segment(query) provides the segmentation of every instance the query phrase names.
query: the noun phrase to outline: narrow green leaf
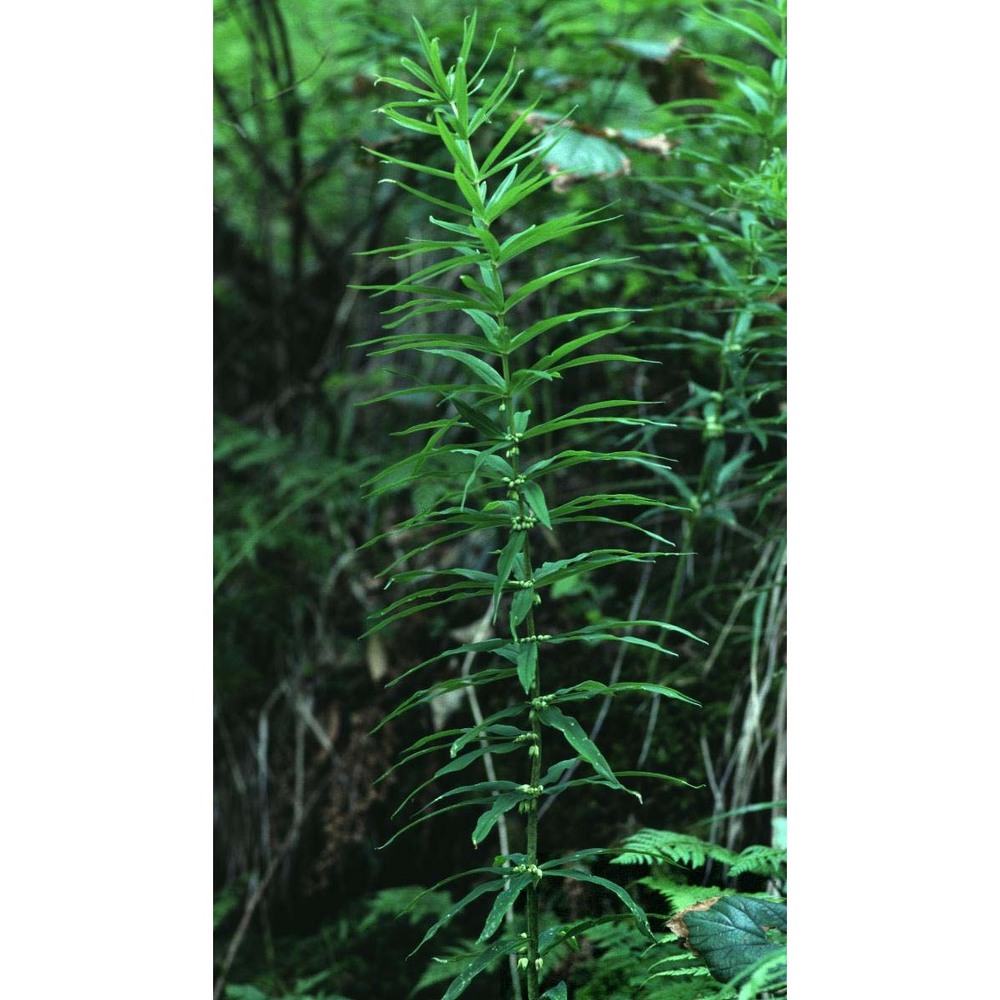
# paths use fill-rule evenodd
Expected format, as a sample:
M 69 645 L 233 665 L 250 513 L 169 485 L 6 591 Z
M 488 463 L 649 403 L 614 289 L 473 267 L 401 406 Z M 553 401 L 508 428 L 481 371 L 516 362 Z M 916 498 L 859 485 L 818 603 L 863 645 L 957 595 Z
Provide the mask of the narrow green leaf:
M 478 376 L 481 382 L 501 391 L 505 391 L 505 383 L 502 375 L 486 362 L 475 356 L 462 351 L 443 349 L 431 349 L 423 352 L 452 358 L 460 362 Z
M 615 787 L 629 792 L 641 800 L 641 795 L 624 788 L 615 776 L 610 766 L 599 749 L 590 739 L 578 721 L 574 718 L 566 715 L 553 705 L 537 710 L 537 716 L 540 722 L 561 732 L 579 756 L 599 774 Z
M 518 167 L 514 166 L 507 175 L 496 188 L 486 203 L 487 215 L 489 215 L 491 209 L 498 205 L 513 185 L 517 177 Z M 503 213 L 503 209 L 498 209 L 498 215 Z M 497 256 L 499 257 L 499 246 Z
M 623 323 L 615 326 L 590 332 L 575 338 L 549 351 L 538 363 L 538 367 L 545 368 L 555 367 L 558 362 L 593 342 L 597 340 L 620 332 L 628 327 L 629 323 Z
M 538 658 L 538 644 L 534 642 L 523 642 L 518 645 L 517 656 L 517 674 L 525 693 L 530 693 L 536 677 Z
M 477 943 L 482 943 L 489 939 L 498 929 L 505 915 L 511 908 L 522 891 L 539 878 L 535 874 L 528 872 L 510 877 L 507 886 L 498 894 L 479 937 Z
M 529 798 L 527 793 L 519 791 L 512 791 L 499 794 L 494 798 L 489 810 L 481 815 L 475 826 L 472 836 L 473 846 L 478 847 L 483 841 L 499 820 L 500 816 L 514 808 L 518 803 Z
M 641 619 L 633 620 L 617 620 L 609 621 L 590 626 L 585 626 L 570 633 L 563 633 L 562 635 L 584 636 L 602 631 L 609 628 L 624 628 L 647 627 L 669 632 L 675 632 L 695 641 L 707 645 L 707 641 L 681 627 L 657 620 Z M 620 682 L 624 684 L 632 682 Z
M 453 180 L 453 172 L 429 166 L 425 164 L 400 159 L 369 147 L 361 147 L 367 152 L 384 162 L 410 169 L 416 172 L 439 177 L 449 180 Z
M 703 13 L 715 20 L 722 22 L 757 42 L 773 55 L 779 58 L 784 57 L 786 53 L 784 44 L 764 18 L 745 8 L 739 10 L 740 17 L 751 23 L 743 23 L 732 18 L 727 17 L 706 8 Z
M 547 872 L 554 868 L 558 868 L 579 860 L 593 858 L 616 853 L 615 849 L 611 848 L 590 848 L 574 852 L 559 858 L 553 859 L 540 865 L 541 869 Z
M 482 244 L 492 258 L 499 253 L 499 245 L 489 230 L 478 226 L 468 226 L 441 220 L 431 216 L 428 221 L 439 227 L 466 237 L 471 240 Z
M 701 708 L 701 703 L 695 699 L 675 689 L 658 684 L 642 682 L 619 682 L 610 686 L 610 690 L 614 693 L 623 692 L 640 692 L 653 694 L 672 699 L 683 701 Z
M 442 1000 L 456 1000 L 468 987 L 473 979 L 501 956 L 517 950 L 521 943 L 518 939 L 502 940 L 484 949 L 460 974 L 450 985 Z
M 560 325 L 572 323 L 582 317 L 611 313 L 621 313 L 622 309 L 618 307 L 602 307 L 555 315 L 548 317 L 533 324 L 514 337 L 511 342 L 511 351 L 518 350 L 543 333 Z
M 479 187 L 467 176 L 466 169 L 461 164 L 457 164 L 454 171 L 454 180 L 463 196 L 471 208 L 474 215 L 482 216 L 485 211 L 482 194 Z M 469 173 L 473 169 L 469 167 Z
M 432 77 L 418 64 L 407 57 L 401 57 L 399 61 L 401 66 L 427 86 L 428 90 L 421 92 L 427 97 L 433 99 L 439 99 L 439 95 L 436 84 Z
M 650 929 L 646 915 L 644 911 L 623 888 L 613 881 L 578 870 L 564 870 L 552 869 L 550 875 L 569 878 L 603 887 L 621 900 L 634 917 L 640 931 L 651 940 L 656 940 Z
M 417 131 L 426 134 L 437 135 L 437 129 L 425 121 L 407 116 L 395 110 L 390 104 L 379 109 L 384 116 L 393 122 L 408 130 Z
M 485 719 L 482 723 L 475 726 L 466 728 L 461 736 L 454 741 L 450 749 L 450 754 L 453 758 L 470 742 L 497 728 L 495 724 L 500 720 L 523 714 L 525 710 L 524 704 L 517 704 L 497 711 Z
M 495 638 L 476 643 L 469 643 L 447 650 L 428 659 L 407 670 L 402 674 L 390 681 L 387 687 L 393 686 L 412 674 L 442 659 L 465 654 L 471 652 L 482 652 L 495 651 L 504 646 L 511 645 L 510 640 Z
M 566 276 L 590 269 L 602 264 L 614 263 L 601 257 L 563 267 L 524 284 L 515 292 L 508 296 L 504 304 L 505 311 L 509 311 L 517 304 L 529 296 Z
M 446 911 L 439 920 L 429 928 L 420 942 L 409 954 L 407 958 L 411 957 L 441 929 L 445 926 L 459 913 L 481 896 L 488 892 L 498 891 L 504 884 L 502 878 L 482 883 L 474 888 L 465 896 Z
M 527 533 L 523 531 L 512 531 L 498 559 L 497 570 L 497 579 L 495 584 L 493 597 L 494 603 L 498 604 L 501 591 L 510 576 L 514 566 L 515 560 L 524 548 Z
M 511 632 L 515 632 L 517 627 L 525 620 L 532 607 L 535 593 L 533 588 L 524 587 L 515 591 L 511 604 L 509 617 Z
M 543 586 L 550 586 L 568 577 L 577 576 L 610 566 L 615 566 L 621 563 L 643 563 L 675 554 L 664 552 L 636 552 L 625 549 L 601 549 L 583 553 L 569 559 L 546 562 L 536 569 L 534 576 L 537 589 Z
M 438 682 L 411 695 L 380 720 L 376 728 L 380 728 L 385 725 L 422 704 L 429 703 L 439 696 L 464 687 L 478 687 L 510 679 L 515 675 L 515 670 L 506 667 L 482 669 L 466 677 L 450 678 Z M 502 656 L 504 650 L 499 650 L 498 655 Z
M 479 294 L 483 301 L 490 305 L 495 311 L 500 312 L 503 307 L 503 298 L 492 289 L 488 287 L 484 284 L 468 275 L 461 275 L 460 280 L 468 289 Z
M 574 757 L 560 761 L 550 766 L 541 779 L 542 786 L 547 787 L 557 782 L 562 775 L 567 771 L 575 767 L 578 762 L 578 757 Z
M 463 215 L 470 215 L 470 209 L 457 203 L 445 201 L 395 178 L 383 178 L 380 182 L 394 185 L 423 200 L 438 207 Z M 381 251 L 369 251 L 368 253 Z
M 437 796 L 420 809 L 421 813 L 442 800 L 458 796 L 466 796 L 467 803 L 478 803 L 483 801 L 482 793 L 490 793 L 494 795 L 507 794 L 515 790 L 519 786 L 516 782 L 505 780 L 485 781 L 450 789 Z M 468 797 L 468 793 L 477 793 L 471 797 Z
M 443 67 L 440 56 L 439 43 L 437 37 L 430 41 L 416 17 L 414 15 L 413 20 L 420 45 L 434 80 L 435 86 L 441 96 L 450 99 L 452 95 Z
M 615 772 L 618 777 L 630 777 L 647 778 L 657 780 L 664 781 L 670 784 L 697 790 L 703 789 L 705 785 L 695 785 L 677 777 L 663 774 L 658 772 L 654 772 L 623 770 L 619 770 Z
M 643 467 L 656 471 L 666 467 L 665 460 L 653 454 L 637 451 L 597 452 L 587 450 L 567 449 L 547 458 L 533 463 L 522 472 L 529 478 L 537 478 L 539 473 L 556 471 L 587 462 L 618 462 L 631 466 Z
M 425 781 L 410 792 L 392 815 L 396 815 L 415 797 L 424 789 L 444 776 L 464 769 L 487 754 L 507 754 L 523 748 L 523 743 L 491 743 L 484 747 L 479 747 L 455 759 L 444 765 L 435 772 L 433 776 Z M 422 751 L 421 754 L 440 750 L 444 747 L 434 747 L 426 751 Z
M 539 936 L 539 953 L 544 956 L 564 943 L 572 943 L 574 936 L 592 928 L 620 920 L 620 914 L 607 914 L 600 917 L 593 917 L 547 928 Z
M 537 482 L 527 481 L 520 488 L 531 506 L 532 510 L 544 526 L 551 530 L 552 524 L 543 491 Z
M 487 177 L 491 169 L 504 150 L 510 143 L 516 134 L 522 127 L 537 105 L 537 100 L 518 115 L 504 133 L 493 145 L 483 162 L 481 168 L 482 176 Z
M 491 223 L 537 191 L 551 183 L 551 176 L 545 173 L 534 175 L 525 172 L 520 181 L 513 187 L 504 193 L 502 197 L 490 202 L 484 214 L 484 219 L 487 223 Z M 498 264 L 506 263 L 511 259 L 510 255 L 505 255 L 498 253 L 495 259 Z M 517 169 L 516 165 L 511 169 Z
M 587 522 L 613 524 L 629 530 L 638 532 L 668 547 L 674 544 L 666 538 L 635 523 L 596 515 L 559 515 L 559 522 L 564 523 L 583 523 Z
M 469 136 L 469 102 L 468 85 L 466 75 L 466 56 L 460 55 L 456 60 L 454 68 L 454 106 L 459 134 L 467 140 Z
M 538 366 L 541 370 L 550 372 L 554 375 L 579 367 L 597 364 L 604 365 L 608 362 L 621 362 L 629 364 L 646 364 L 655 365 L 661 363 L 654 360 L 641 358 L 633 355 L 617 354 L 596 354 L 573 359 L 557 365 L 550 364 L 551 358 L 543 359 Z
M 438 816 L 454 810 L 488 802 L 488 797 L 481 800 L 470 800 L 453 804 L 431 812 L 412 821 L 379 846 L 379 850 L 386 848 L 407 832 Z

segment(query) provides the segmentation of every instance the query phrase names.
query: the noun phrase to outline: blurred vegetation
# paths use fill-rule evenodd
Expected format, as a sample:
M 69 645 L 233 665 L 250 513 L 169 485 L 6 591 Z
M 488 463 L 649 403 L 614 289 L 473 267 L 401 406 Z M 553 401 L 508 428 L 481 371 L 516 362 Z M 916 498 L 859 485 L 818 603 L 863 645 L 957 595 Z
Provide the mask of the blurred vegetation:
M 396 282 L 410 264 L 358 254 L 425 230 L 427 206 L 386 184 L 365 146 L 415 160 L 431 154 L 374 111 L 386 98 L 374 79 L 415 53 L 410 15 L 453 47 L 466 11 L 435 0 L 220 0 L 215 7 L 215 920 L 218 987 L 234 997 L 435 997 L 432 956 L 404 957 L 448 903 L 447 891 L 430 894 L 400 921 L 392 918 L 421 887 L 478 863 L 464 827 L 442 816 L 379 851 L 392 832 L 391 809 L 433 772 L 417 764 L 376 784 L 401 748 L 466 708 L 446 702 L 368 734 L 401 696 L 385 697 L 383 684 L 477 623 L 486 609 L 470 606 L 463 622 L 428 611 L 362 642 L 368 616 L 388 603 L 378 571 L 395 557 L 389 542 L 363 549 L 365 541 L 432 500 L 425 492 L 366 500 L 363 484 L 376 470 L 409 453 L 414 442 L 391 431 L 435 416 L 432 400 L 414 396 L 364 405 L 413 379 L 448 381 L 447 358 L 374 360 L 352 346 L 381 332 L 380 306 L 351 285 Z M 673 663 L 607 653 L 607 675 L 671 684 L 702 701 L 703 710 L 681 712 L 655 701 L 583 721 L 601 725 L 604 752 L 618 766 L 661 771 L 704 786 L 699 792 L 650 785 L 643 808 L 560 798 L 558 821 L 541 826 L 544 852 L 621 842 L 642 827 L 694 832 L 729 852 L 772 842 L 773 821 L 785 815 L 785 160 L 783 3 L 480 0 L 480 36 L 516 53 L 522 79 L 511 97 L 509 118 L 537 98 L 536 129 L 569 116 L 552 167 L 564 172 L 531 200 L 522 227 L 569 208 L 585 211 L 609 205 L 616 219 L 524 261 L 522 280 L 580 258 L 632 256 L 630 264 L 564 281 L 542 307 L 550 313 L 622 303 L 641 310 L 617 345 L 660 364 L 617 369 L 582 367 L 575 378 L 538 387 L 535 404 L 544 415 L 603 398 L 637 398 L 674 428 L 641 428 L 625 443 L 671 459 L 670 475 L 636 470 L 636 485 L 672 505 L 646 526 L 675 541 L 681 556 L 650 567 L 621 567 L 595 581 L 564 581 L 563 602 L 577 617 L 596 619 L 612 607 L 676 623 L 709 641 L 706 647 L 676 641 Z M 594 957 L 628 944 L 597 928 L 561 972 L 581 997 L 641 996 L 636 985 L 599 987 Z M 476 539 L 456 545 L 455 560 L 474 567 L 492 545 Z M 580 445 L 596 451 L 624 444 L 588 429 Z M 599 916 L 599 899 L 572 899 L 573 917 Z M 499 972 L 477 995 L 504 997 L 509 986 Z M 460 952 L 466 931 L 458 920 L 442 945 Z

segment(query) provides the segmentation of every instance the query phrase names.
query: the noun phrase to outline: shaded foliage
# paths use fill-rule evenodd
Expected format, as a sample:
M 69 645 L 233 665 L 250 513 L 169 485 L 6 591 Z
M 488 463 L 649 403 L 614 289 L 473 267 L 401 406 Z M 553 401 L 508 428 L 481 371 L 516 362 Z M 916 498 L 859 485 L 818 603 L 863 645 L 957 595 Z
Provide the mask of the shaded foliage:
M 286 930 L 306 934 L 372 890 L 413 882 L 412 855 L 434 880 L 476 864 L 470 845 L 442 816 L 381 853 L 395 805 L 434 773 L 427 757 L 373 785 L 399 748 L 454 722 L 461 707 L 445 698 L 368 735 L 397 702 L 382 686 L 425 658 L 465 641 L 485 609 L 470 598 L 463 626 L 433 607 L 363 640 L 370 615 L 390 605 L 378 572 L 404 552 L 394 540 L 363 548 L 364 541 L 438 502 L 432 477 L 390 496 L 366 497 L 362 485 L 377 469 L 413 453 L 415 438 L 384 433 L 441 417 L 430 394 L 398 396 L 377 406 L 359 405 L 413 384 L 451 382 L 462 363 L 447 357 L 369 359 L 349 346 L 382 333 L 376 307 L 350 285 L 398 283 L 412 265 L 357 254 L 425 230 L 431 206 L 385 184 L 365 148 L 435 164 L 430 144 L 372 113 L 386 98 L 374 79 L 418 52 L 407 23 L 413 12 L 454 52 L 462 35 L 452 4 L 257 0 L 216 4 L 216 890 L 236 902 L 219 925 L 220 964 L 259 884 L 272 872 L 244 930 L 259 956 Z M 553 588 L 561 609 L 551 631 L 582 619 L 596 624 L 632 603 L 631 617 L 676 622 L 710 645 L 663 637 L 679 655 L 668 676 L 638 649 L 596 651 L 603 677 L 676 686 L 706 706 L 690 718 L 638 700 L 618 716 L 597 703 L 579 713 L 585 731 L 600 730 L 609 760 L 684 777 L 707 788 L 681 794 L 650 782 L 641 823 L 675 830 L 712 815 L 707 839 L 733 852 L 765 840 L 784 797 L 784 57 L 778 5 L 616 2 L 479 3 L 480 38 L 501 29 L 500 50 L 517 49 L 518 84 L 484 141 L 495 142 L 519 112 L 538 101 L 528 128 L 565 131 L 554 165 L 569 172 L 533 197 L 530 216 L 511 212 L 510 233 L 567 211 L 585 213 L 612 203 L 612 219 L 512 262 L 521 283 L 585 258 L 632 256 L 631 264 L 573 275 L 518 308 L 522 328 L 555 313 L 622 305 L 647 311 L 590 352 L 636 354 L 659 365 L 589 365 L 565 380 L 532 386 L 532 409 L 546 418 L 605 398 L 639 399 L 641 416 L 675 424 L 676 428 L 636 427 L 621 440 L 600 426 L 568 430 L 582 450 L 647 450 L 671 460 L 668 471 L 639 466 L 612 479 L 616 491 L 649 493 L 667 505 L 638 523 L 692 554 L 658 566 L 616 565 L 592 578 L 568 572 Z M 612 844 L 638 827 L 639 818 L 598 798 L 542 831 L 540 849 L 553 856 L 589 843 Z M 474 536 L 451 542 L 454 565 L 483 566 L 494 539 Z M 572 466 L 559 472 L 566 497 L 595 492 L 593 474 Z M 560 528 L 564 556 L 590 547 L 591 524 Z M 437 198 L 442 189 L 401 167 L 395 179 Z M 631 531 L 606 525 L 608 547 L 629 547 Z M 595 897 L 582 897 L 577 918 L 601 916 Z M 630 523 L 638 512 L 624 506 L 609 516 Z M 406 698 L 420 687 L 408 678 L 394 689 Z M 234 978 L 246 981 L 261 965 L 250 960 Z M 758 812 L 742 810 L 754 801 L 779 803 Z M 556 343 L 542 333 L 540 353 Z

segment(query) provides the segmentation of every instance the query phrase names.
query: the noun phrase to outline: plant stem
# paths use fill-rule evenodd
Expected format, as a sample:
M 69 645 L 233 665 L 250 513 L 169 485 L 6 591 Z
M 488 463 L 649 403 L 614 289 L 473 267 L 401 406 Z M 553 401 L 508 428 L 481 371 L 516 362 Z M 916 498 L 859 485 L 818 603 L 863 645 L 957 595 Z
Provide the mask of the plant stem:
M 527 886 L 526 894 L 527 968 L 525 968 L 528 1000 L 538 1000 L 540 993 L 540 966 L 538 950 L 539 935 L 537 883 Z M 504 402 L 507 419 L 507 429 L 513 444 L 509 457 L 515 481 L 520 476 L 521 462 L 516 434 L 515 399 L 511 384 L 510 353 L 505 351 L 501 357 L 503 378 L 505 383 Z M 530 772 L 529 786 L 536 789 L 541 785 L 542 763 L 542 726 L 533 710 L 529 710 L 532 738 L 529 744 Z M 527 863 L 529 867 L 538 865 L 539 796 L 535 795 L 527 803 L 526 846 Z M 526 536 L 522 550 L 525 580 L 534 579 L 529 540 Z M 537 662 L 531 688 L 529 702 L 541 697 L 540 662 Z M 533 606 L 525 619 L 528 638 L 537 635 Z M 517 489 L 518 514 L 522 519 L 528 513 L 523 493 Z M 495 286 L 502 291 L 502 285 L 497 264 L 491 258 L 490 267 Z M 499 312 L 495 317 L 502 328 L 506 328 L 505 314 Z

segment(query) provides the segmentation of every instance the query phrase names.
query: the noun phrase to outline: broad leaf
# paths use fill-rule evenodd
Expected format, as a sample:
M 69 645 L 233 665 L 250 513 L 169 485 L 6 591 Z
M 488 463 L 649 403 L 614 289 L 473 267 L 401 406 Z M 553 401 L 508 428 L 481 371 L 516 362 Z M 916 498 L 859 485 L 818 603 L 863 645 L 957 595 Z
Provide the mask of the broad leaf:
M 720 899 L 707 908 L 678 913 L 669 923 L 671 929 L 688 939 L 691 945 L 704 960 L 714 978 L 726 983 L 767 956 L 781 951 L 783 946 L 766 935 L 767 927 L 786 932 L 787 908 L 785 904 L 744 896 L 727 896 Z

